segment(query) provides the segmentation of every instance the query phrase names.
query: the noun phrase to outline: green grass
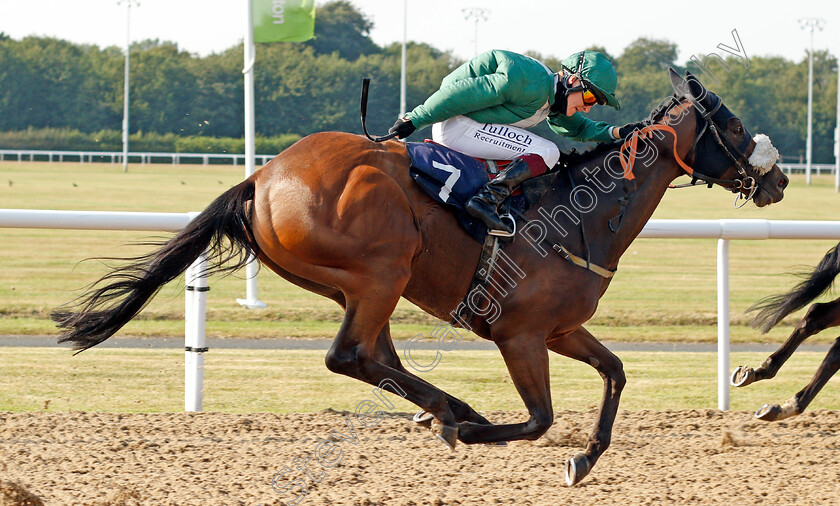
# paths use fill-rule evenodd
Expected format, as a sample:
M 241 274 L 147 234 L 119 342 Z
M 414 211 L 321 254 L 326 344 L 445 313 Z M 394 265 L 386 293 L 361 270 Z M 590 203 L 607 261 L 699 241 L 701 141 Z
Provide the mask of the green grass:
M 66 348 L 0 348 L 0 411 L 52 411 L 175 412 L 184 410 L 184 353 L 174 350 L 93 349 L 74 357 Z M 325 409 L 352 410 L 361 400 L 374 398 L 369 385 L 329 372 L 323 364 L 324 351 L 215 349 L 205 355 L 204 411 L 239 412 L 313 412 Z M 716 353 L 620 352 L 628 380 L 621 402 L 622 409 L 635 410 L 699 409 L 717 407 Z M 498 351 L 454 350 L 445 353 L 438 367 L 420 376 L 482 411 L 525 409 L 508 375 Z M 757 383 L 746 388 L 731 390 L 731 410 L 754 410 L 766 402 L 783 402 L 808 383 L 824 354 L 813 352 L 801 352 L 795 355 L 774 380 Z M 598 406 L 604 385 L 595 370 L 588 366 L 553 354 L 550 360 L 554 410 L 587 410 Z M 808 409 L 840 409 L 840 377 L 833 378 Z M 732 353 L 732 364 L 757 365 L 766 357 L 760 353 Z M 396 410 L 411 412 L 417 408 L 405 401 L 396 402 Z M 431 352 L 413 354 L 422 363 L 429 361 Z
M 714 341 L 716 337 L 716 240 L 639 239 L 633 243 L 619 266 L 619 272 L 588 327 L 603 341 Z M 100 164 L 1 162 L 0 167 L 0 207 L 7 208 L 177 212 L 200 211 L 219 194 L 242 179 L 243 168 L 223 166 L 131 166 L 127 174 L 117 165 Z M 93 261 L 79 263 L 82 259 L 100 256 L 130 256 L 146 250 L 124 244 L 161 234 L 134 232 L 0 229 L 0 334 L 56 334 L 48 315 L 50 310 L 80 294 L 78 290 L 107 272 L 101 263 Z M 259 276 L 259 298 L 269 305 L 267 310 L 242 309 L 234 299 L 244 297 L 244 275 L 210 279 L 207 335 L 221 337 L 333 337 L 343 314 L 333 302 L 293 286 L 264 268 Z M 744 325 L 744 310 L 762 297 L 788 290 L 796 280 L 784 273 L 813 266 L 836 241 L 771 241 L 733 241 L 731 245 L 731 306 L 733 341 L 782 341 L 791 329 L 784 326 L 763 337 Z M 803 176 L 795 176 L 783 202 L 762 210 L 749 206 L 736 211 L 731 205 L 733 195 L 720 189 L 689 189 L 669 191 L 653 218 L 742 218 L 839 220 L 840 196 L 834 192 L 832 176 L 813 177 L 813 186 L 805 187 Z M 183 279 L 166 286 L 141 315 L 121 332 L 123 336 L 181 335 L 183 331 Z M 392 332 L 398 339 L 428 332 L 437 321 L 406 301 L 401 301 L 393 318 Z M 816 342 L 827 342 L 835 336 L 814 337 Z

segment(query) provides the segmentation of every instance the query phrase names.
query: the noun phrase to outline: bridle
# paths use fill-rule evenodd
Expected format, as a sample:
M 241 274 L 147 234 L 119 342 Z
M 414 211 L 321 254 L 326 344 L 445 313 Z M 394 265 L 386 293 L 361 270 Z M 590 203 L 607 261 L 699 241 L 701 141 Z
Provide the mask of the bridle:
M 692 178 L 691 183 L 672 186 L 672 188 L 682 188 L 696 185 L 699 180 L 705 182 L 710 189 L 715 184 L 722 186 L 738 195 L 734 204 L 740 208 L 753 198 L 758 188 L 757 180 L 747 173 L 746 155 L 726 137 L 721 135 L 713 117 L 721 108 L 723 101 L 718 97 L 713 107 L 706 109 L 691 94 L 686 94 L 685 98 L 694 106 L 695 114 L 702 118 L 702 123 L 687 156 L 690 160 L 695 161 L 697 147 L 701 139 L 707 132 L 711 132 L 712 137 L 717 145 L 733 163 L 741 177 L 734 179 L 718 179 L 692 170 L 689 174 Z M 739 207 L 736 203 L 741 198 L 745 199 Z M 745 190 L 749 193 L 745 198 L 741 190 Z
M 710 132 L 716 144 L 734 164 L 738 171 L 740 177 L 735 179 L 719 179 L 699 172 L 677 155 L 677 132 L 668 124 L 651 122 L 641 129 L 637 129 L 625 141 L 619 150 L 619 159 L 624 172 L 623 180 L 626 180 L 624 196 L 619 199 L 620 207 L 619 213 L 609 221 L 610 228 L 614 233 L 618 230 L 626 207 L 635 188 L 633 169 L 638 151 L 638 139 L 653 136 L 654 131 L 665 131 L 673 135 L 673 150 L 675 162 L 692 178 L 690 183 L 678 185 L 669 185 L 669 188 L 683 188 L 696 186 L 700 180 L 710 188 L 716 183 L 736 194 L 735 208 L 742 207 L 753 198 L 758 188 L 757 180 L 747 173 L 744 161 L 748 158 L 740 149 L 720 134 L 719 129 L 714 120 L 714 116 L 722 107 L 722 100 L 718 96 L 714 106 L 708 110 L 700 104 L 694 97 L 687 93 L 685 97 L 694 107 L 695 115 L 701 118 L 702 122 L 698 121 L 697 132 L 686 159 L 696 162 L 696 152 L 700 141 L 705 133 Z M 676 100 L 677 107 L 686 107 L 685 102 Z M 674 108 L 670 107 L 664 111 L 663 117 Z M 746 198 L 741 190 L 749 191 Z M 737 203 L 743 198 L 742 204 Z M 733 150 L 738 156 L 733 155 Z M 669 100 L 675 100 L 675 96 Z

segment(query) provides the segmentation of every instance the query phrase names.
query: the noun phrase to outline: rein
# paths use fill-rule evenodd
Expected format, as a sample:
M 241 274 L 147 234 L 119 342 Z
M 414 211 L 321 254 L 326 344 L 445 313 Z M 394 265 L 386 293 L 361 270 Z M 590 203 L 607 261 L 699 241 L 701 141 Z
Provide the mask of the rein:
M 742 206 L 751 199 L 757 190 L 757 184 L 754 178 L 748 175 L 742 163 L 743 155 L 737 159 L 732 155 L 730 148 L 735 150 L 720 134 L 711 117 L 719 108 L 722 101 L 718 101 L 718 106 L 707 114 L 701 114 L 704 120 L 703 126 L 700 132 L 696 137 L 689 152 L 689 157 L 693 157 L 700 139 L 707 131 L 712 132 L 713 137 L 718 145 L 733 162 L 742 178 L 736 179 L 719 179 L 697 172 L 677 155 L 677 133 L 671 126 L 662 124 L 651 124 L 633 132 L 620 148 L 621 157 L 619 158 L 624 170 L 624 179 L 631 181 L 635 178 L 633 171 L 636 158 L 638 141 L 639 137 L 643 138 L 652 137 L 654 131 L 665 131 L 674 136 L 673 146 L 674 158 L 678 165 L 693 179 L 690 183 L 679 185 L 670 185 L 669 188 L 682 188 L 696 186 L 698 180 L 705 182 L 710 189 L 714 183 L 740 195 L 740 190 L 745 189 L 750 192 Z M 629 150 L 629 155 L 623 154 Z
M 667 132 L 673 136 L 673 157 L 681 169 L 692 178 L 692 182 L 684 185 L 669 185 L 670 189 L 695 186 L 698 180 L 705 182 L 710 188 L 714 184 L 720 185 L 736 193 L 741 197 L 739 190 L 747 188 L 750 192 L 744 203 L 748 202 L 753 196 L 757 188 L 756 180 L 747 174 L 742 162 L 743 154 L 737 160 L 729 149 L 736 149 L 720 136 L 718 129 L 711 117 L 720 107 L 723 102 L 719 100 L 715 108 L 701 116 L 704 121 L 701 131 L 696 136 L 688 156 L 693 157 L 700 139 L 707 131 L 711 132 L 717 144 L 733 162 L 742 178 L 738 179 L 719 179 L 697 172 L 677 154 L 677 145 L 678 135 L 674 128 L 666 124 L 655 123 L 633 131 L 631 135 L 622 145 L 619 150 L 619 160 L 624 171 L 623 178 L 633 189 L 625 188 L 625 195 L 619 199 L 620 210 L 618 215 L 609 220 L 609 226 L 613 234 L 617 232 L 630 197 L 636 186 L 634 170 L 637 155 L 639 139 L 652 138 L 655 132 Z M 582 258 L 572 253 L 559 243 L 551 243 L 545 239 L 541 240 L 565 259 L 606 279 L 612 278 L 616 271 L 590 263 L 586 238 L 584 233 L 583 239 L 588 258 Z M 519 211 L 514 212 L 527 223 L 529 220 Z M 570 173 L 570 178 L 573 189 L 575 185 Z M 583 222 L 581 218 L 581 227 L 583 230 Z

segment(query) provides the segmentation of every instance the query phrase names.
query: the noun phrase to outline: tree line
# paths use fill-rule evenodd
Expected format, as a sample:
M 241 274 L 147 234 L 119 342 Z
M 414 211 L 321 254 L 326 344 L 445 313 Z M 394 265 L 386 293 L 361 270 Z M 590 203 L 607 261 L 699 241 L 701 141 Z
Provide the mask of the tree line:
M 359 99 L 361 77 L 372 77 L 368 117 L 369 129 L 381 134 L 395 121 L 399 106 L 401 47 L 396 43 L 381 48 L 370 39 L 371 21 L 348 1 L 338 0 L 318 6 L 315 38 L 308 42 L 259 44 L 255 69 L 256 131 L 263 136 L 293 136 L 328 130 L 360 132 Z M 617 94 L 623 109 L 595 108 L 589 117 L 620 125 L 640 120 L 672 92 L 666 68 L 693 72 L 743 120 L 752 133 L 767 133 L 788 162 L 797 161 L 805 154 L 808 60 L 806 52 L 798 63 L 777 56 L 748 56 L 748 66 L 736 56 L 708 63 L 714 70 L 714 79 L 691 61 L 679 64 L 675 42 L 640 37 L 615 56 L 599 47 L 568 48 L 569 53 L 585 48 L 603 51 L 614 61 L 619 77 Z M 124 54 L 122 48 L 79 44 L 48 37 L 26 37 L 18 41 L 0 33 L 0 132 L 17 132 L 42 129 L 63 129 L 97 137 L 96 133 L 122 130 Z M 203 57 L 179 49 L 175 42 L 146 40 L 133 43 L 130 49 L 130 127 L 132 133 L 239 139 L 243 134 L 243 44 Z M 833 132 L 836 124 L 837 58 L 823 50 L 814 53 L 813 124 L 813 161 L 833 163 Z M 450 53 L 423 43 L 409 43 L 407 50 L 407 107 L 418 105 L 439 86 L 441 79 L 462 62 Z M 556 71 L 566 54 L 548 55 L 529 53 Z M 542 125 L 535 132 L 556 141 L 563 149 L 580 146 L 555 135 Z M 0 149 L 5 137 L 0 133 Z

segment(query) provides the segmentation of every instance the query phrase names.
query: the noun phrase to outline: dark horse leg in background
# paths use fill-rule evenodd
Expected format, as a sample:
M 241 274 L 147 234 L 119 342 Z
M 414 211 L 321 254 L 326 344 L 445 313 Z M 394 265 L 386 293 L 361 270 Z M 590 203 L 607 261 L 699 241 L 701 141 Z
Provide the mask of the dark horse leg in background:
M 729 382 L 734 386 L 739 387 L 746 386 L 756 381 L 773 378 L 799 345 L 809 337 L 831 327 L 840 326 L 840 298 L 830 302 L 813 304 L 783 345 L 766 359 L 757 369 L 741 365 L 733 371 Z M 828 290 L 836 276 L 840 273 L 840 243 L 828 252 L 810 276 L 786 294 L 767 298 L 754 308 L 761 309 L 753 324 L 766 332 L 789 314 L 799 309 Z M 767 421 L 780 420 L 801 413 L 840 366 L 840 344 L 834 343 L 810 384 L 782 405 L 774 404 L 765 404 L 756 413 L 757 418 Z
M 840 337 L 838 337 L 832 346 L 809 384 L 794 396 L 783 404 L 765 404 L 755 414 L 756 418 L 766 421 L 775 421 L 801 414 L 833 375 L 840 369 Z
M 815 304 L 810 307 L 806 315 L 780 349 L 772 354 L 756 369 L 742 366 L 733 371 L 731 383 L 735 386 L 746 386 L 756 381 L 773 378 L 799 345 L 807 338 L 823 330 L 840 325 L 840 297 L 832 302 Z M 776 421 L 802 413 L 825 384 L 840 368 L 840 337 L 829 350 L 813 379 L 805 388 L 783 404 L 765 404 L 755 414 L 756 418 L 767 421 Z

